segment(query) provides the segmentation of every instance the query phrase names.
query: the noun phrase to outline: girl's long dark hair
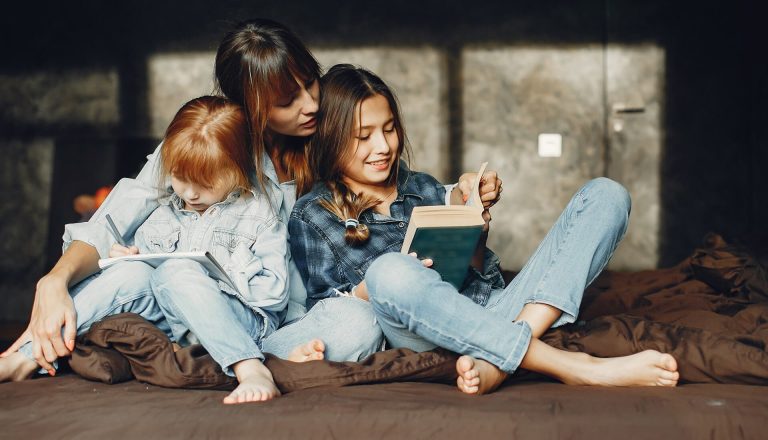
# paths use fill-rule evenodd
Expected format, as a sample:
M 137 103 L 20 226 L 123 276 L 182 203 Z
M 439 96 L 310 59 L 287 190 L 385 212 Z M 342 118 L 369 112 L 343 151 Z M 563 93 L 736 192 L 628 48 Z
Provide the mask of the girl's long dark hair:
M 217 51 L 215 66 L 217 88 L 225 96 L 241 105 L 245 109 L 256 166 L 256 176 L 262 191 L 267 189 L 261 156 L 271 148 L 266 134 L 268 111 L 281 97 L 290 95 L 298 86 L 296 78 L 306 82 L 320 78 L 320 65 L 297 36 L 284 25 L 267 19 L 252 19 L 240 23 L 224 37 Z M 298 195 L 308 192 L 313 182 L 313 177 L 306 156 L 306 138 L 287 138 L 280 155 L 281 165 L 296 182 Z
M 350 219 L 359 220 L 361 213 L 381 202 L 377 198 L 363 194 L 354 194 L 343 181 L 343 167 L 354 153 L 351 147 L 354 141 L 355 123 L 355 112 L 361 112 L 361 104 L 365 99 L 380 95 L 387 100 L 393 116 L 398 142 L 395 161 L 387 181 L 388 185 L 396 184 L 399 160 L 404 151 L 408 154 L 407 140 L 396 97 L 389 87 L 375 74 L 365 69 L 347 64 L 340 64 L 332 67 L 321 79 L 321 97 L 318 115 L 319 122 L 318 129 L 310 143 L 308 155 L 310 166 L 319 181 L 324 181 L 332 194 L 332 201 L 323 200 L 320 204 L 343 221 Z M 347 227 L 345 238 L 348 244 L 356 245 L 367 241 L 370 231 L 363 223 L 356 227 L 351 225 Z

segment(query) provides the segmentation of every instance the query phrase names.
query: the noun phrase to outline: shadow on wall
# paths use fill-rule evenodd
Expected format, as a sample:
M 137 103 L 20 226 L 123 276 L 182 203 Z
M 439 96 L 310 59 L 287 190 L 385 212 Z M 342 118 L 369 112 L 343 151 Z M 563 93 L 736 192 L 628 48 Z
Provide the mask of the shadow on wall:
M 216 43 L 232 21 L 251 16 L 271 16 L 300 31 L 326 66 L 343 60 L 364 65 L 382 75 L 399 93 L 415 155 L 415 167 L 453 181 L 462 169 L 472 169 L 485 156 L 505 179 L 505 199 L 498 207 L 491 246 L 500 251 L 508 269 L 519 268 L 572 193 L 586 179 L 600 175 L 612 176 L 629 187 L 634 197 L 632 226 L 613 267 L 635 268 L 674 264 L 687 254 L 709 229 L 767 249 L 768 194 L 761 190 L 768 158 L 764 134 L 758 130 L 768 111 L 757 103 L 768 101 L 766 60 L 753 57 L 763 31 L 752 8 L 737 2 L 714 9 L 702 4 L 592 0 L 554 4 L 490 0 L 468 8 L 465 2 L 389 1 L 387 13 L 367 14 L 365 5 L 348 8 L 344 2 L 307 3 L 301 7 L 278 4 L 211 7 L 209 3 L 192 0 L 180 6 L 171 1 L 144 9 L 128 2 L 74 7 L 52 2 L 27 13 L 3 14 L 0 31 L 9 43 L 0 74 L 1 191 L 18 196 L 0 202 L 0 241 L 4 256 L 0 263 L 0 319 L 26 319 L 34 283 L 58 256 L 63 224 L 78 219 L 71 207 L 72 198 L 136 172 L 143 156 L 155 147 L 166 124 L 183 101 L 212 90 L 212 58 Z M 539 133 L 563 134 L 561 158 L 538 157 L 536 141 Z M 51 23 L 28 33 L 29 23 L 17 17 L 33 17 Z M 625 109 L 643 106 L 643 113 L 615 113 L 622 103 Z

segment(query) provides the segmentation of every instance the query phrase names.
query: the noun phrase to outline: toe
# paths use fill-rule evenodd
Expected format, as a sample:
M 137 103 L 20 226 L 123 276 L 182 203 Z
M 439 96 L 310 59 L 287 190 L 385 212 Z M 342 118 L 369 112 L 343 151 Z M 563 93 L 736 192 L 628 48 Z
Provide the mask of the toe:
M 679 374 L 677 371 L 661 370 L 660 375 L 661 378 L 667 380 L 675 380 L 675 381 L 679 379 Z
M 674 380 L 661 378 L 657 381 L 659 385 L 669 387 L 673 387 L 677 385 L 677 380 Z
M 456 366 L 458 371 L 460 375 L 465 376 L 469 371 L 473 369 L 474 365 L 474 359 L 469 356 L 461 356 L 457 361 Z
M 677 371 L 678 368 L 677 363 L 674 357 L 666 353 L 662 355 L 661 360 L 661 364 L 663 368 L 669 371 Z

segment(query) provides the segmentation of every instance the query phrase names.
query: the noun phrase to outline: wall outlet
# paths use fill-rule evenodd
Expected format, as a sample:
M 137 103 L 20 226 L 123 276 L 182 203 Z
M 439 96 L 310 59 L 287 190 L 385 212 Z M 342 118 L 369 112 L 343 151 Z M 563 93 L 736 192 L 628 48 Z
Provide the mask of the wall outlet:
M 538 155 L 541 157 L 560 157 L 562 154 L 562 134 L 542 133 L 538 137 Z

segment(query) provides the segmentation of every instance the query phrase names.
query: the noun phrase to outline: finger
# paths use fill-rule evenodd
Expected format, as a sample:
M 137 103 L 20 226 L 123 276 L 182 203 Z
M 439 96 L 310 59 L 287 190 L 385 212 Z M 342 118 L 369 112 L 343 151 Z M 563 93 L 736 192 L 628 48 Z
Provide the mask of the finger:
M 48 333 L 48 339 L 50 342 L 50 347 L 53 351 L 53 359 L 48 355 L 51 353 L 45 353 L 46 344 L 43 344 L 44 353 L 46 354 L 46 359 L 52 362 L 58 358 L 68 356 L 70 353 L 65 344 L 61 334 L 62 328 L 58 327 L 57 329 L 52 331 Z
M 466 179 L 468 180 L 460 180 L 458 184 L 458 187 L 461 192 L 462 196 L 462 200 L 465 202 L 468 200 L 470 195 L 472 191 L 472 183 L 471 179 Z
M 54 347 L 51 341 L 42 341 L 41 343 L 42 353 L 45 360 L 50 363 L 51 367 L 53 362 L 59 358 Z
M 500 180 L 496 171 L 488 171 L 483 174 L 483 175 L 481 179 L 481 184 L 484 185 L 491 185 L 495 188 L 498 184 L 499 180 Z
M 76 334 L 76 316 L 70 312 L 66 312 L 65 315 L 65 321 L 63 335 L 64 339 L 64 343 L 68 351 L 67 355 L 71 353 L 74 350 Z
M 431 267 L 433 264 L 433 260 L 428 258 L 423 260 L 422 259 L 422 264 L 426 267 Z
M 28 328 L 17 340 L 0 355 L 0 357 L 6 357 L 13 353 L 17 352 L 23 345 L 31 340 L 31 333 Z
M 134 246 L 130 246 L 128 249 L 128 254 L 134 255 L 132 254 L 138 254 L 139 252 L 139 251 L 138 247 Z
M 44 358 L 42 347 L 40 343 L 37 339 L 33 339 L 33 357 L 40 367 L 48 371 L 54 370 L 53 365 L 46 361 L 45 356 Z
M 416 252 L 412 252 L 407 255 L 411 256 L 415 258 L 419 258 L 418 257 Z

